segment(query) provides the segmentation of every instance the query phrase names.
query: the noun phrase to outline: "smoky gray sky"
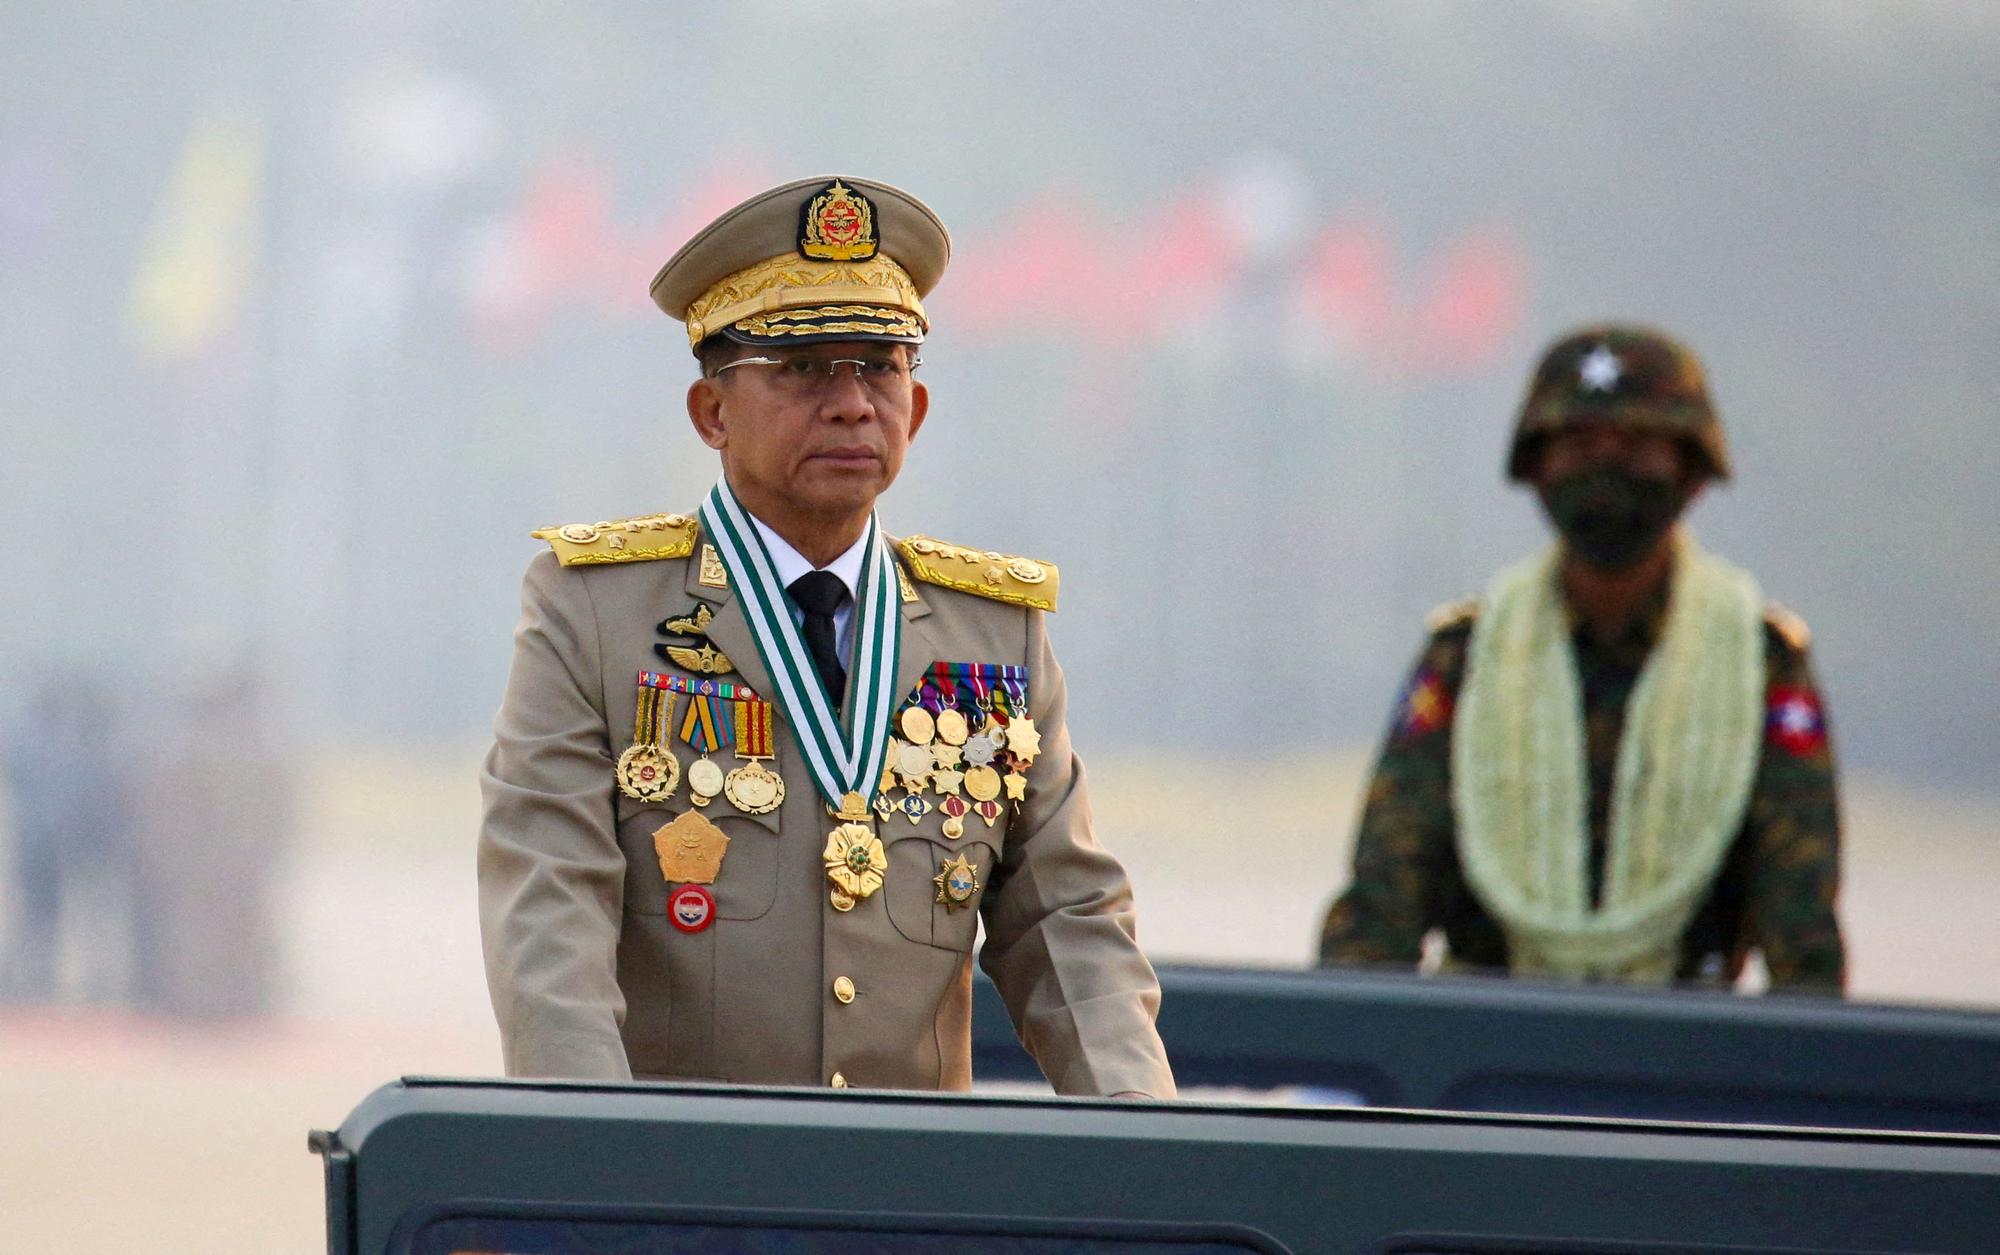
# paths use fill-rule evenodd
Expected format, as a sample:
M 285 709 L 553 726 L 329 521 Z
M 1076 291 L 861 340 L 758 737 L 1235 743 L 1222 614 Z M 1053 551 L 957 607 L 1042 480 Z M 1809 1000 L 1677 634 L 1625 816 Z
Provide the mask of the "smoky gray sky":
M 7 710 L 35 677 L 66 666 L 153 683 L 249 658 L 302 738 L 461 741 L 484 736 L 502 684 L 519 580 L 536 525 L 693 506 L 716 470 L 680 410 L 692 366 L 679 327 L 646 304 L 652 271 L 706 215 L 766 183 L 819 171 L 887 178 L 932 202 L 956 236 L 925 356 L 935 411 L 883 513 L 887 526 L 1059 561 L 1066 593 L 1056 628 L 1084 747 L 1180 740 L 1244 754 L 1374 739 L 1421 637 L 1424 612 L 1545 542 L 1533 502 L 1500 482 L 1507 431 L 1538 348 L 1571 324 L 1610 316 L 1659 324 L 1703 353 L 1740 471 L 1694 513 L 1698 533 L 1809 620 L 1845 761 L 1964 788 L 1992 788 L 2000 579 L 1993 422 L 2000 363 L 2000 9 L 1981 3 L 879 5 L 657 4 L 19 5 L 0 17 L 0 484 L 14 541 L 1 559 Z

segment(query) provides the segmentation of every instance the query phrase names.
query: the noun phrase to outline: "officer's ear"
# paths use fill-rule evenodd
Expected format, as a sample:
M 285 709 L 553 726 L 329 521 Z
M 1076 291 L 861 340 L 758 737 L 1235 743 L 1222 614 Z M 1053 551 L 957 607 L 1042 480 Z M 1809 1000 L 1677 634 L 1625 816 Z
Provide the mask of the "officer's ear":
M 922 382 L 913 382 L 913 387 L 911 407 L 906 439 L 913 440 L 924 422 L 928 409 L 928 390 Z
M 712 449 L 721 450 L 727 445 L 726 428 L 721 419 L 720 385 L 717 379 L 706 375 L 691 384 L 686 395 L 686 407 L 692 425 L 703 443 Z

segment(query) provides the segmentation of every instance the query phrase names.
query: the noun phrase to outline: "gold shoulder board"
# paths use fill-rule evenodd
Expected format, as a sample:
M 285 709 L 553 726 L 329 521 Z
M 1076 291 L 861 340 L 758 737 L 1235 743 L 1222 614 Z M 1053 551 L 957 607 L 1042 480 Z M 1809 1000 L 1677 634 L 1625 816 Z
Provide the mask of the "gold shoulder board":
M 924 582 L 1008 603 L 1051 612 L 1056 609 L 1060 573 L 1054 564 L 1009 554 L 967 548 L 916 535 L 896 543 L 913 576 Z
M 1426 626 L 1431 632 L 1436 633 L 1468 625 L 1477 617 L 1480 602 L 1475 598 L 1467 598 L 1456 601 L 1445 603 L 1433 609 L 1427 617 Z
M 1812 640 L 1810 630 L 1801 617 L 1779 603 L 1772 601 L 1765 606 L 1765 619 L 1775 632 L 1795 651 L 1805 651 Z
M 595 523 L 575 523 L 539 529 L 531 534 L 537 539 L 548 541 L 564 567 L 573 566 L 680 558 L 688 557 L 695 548 L 699 527 L 694 517 L 678 513 L 650 515 Z

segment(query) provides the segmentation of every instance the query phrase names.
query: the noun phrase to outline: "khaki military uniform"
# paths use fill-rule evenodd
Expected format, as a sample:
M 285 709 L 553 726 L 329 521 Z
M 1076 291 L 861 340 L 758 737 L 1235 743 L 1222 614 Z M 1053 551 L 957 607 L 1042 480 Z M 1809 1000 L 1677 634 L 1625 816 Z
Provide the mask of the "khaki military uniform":
M 987 930 L 979 960 L 999 988 L 1021 1037 L 1059 1093 L 1173 1095 L 1174 1085 L 1155 1026 L 1158 982 L 1135 940 L 1135 912 L 1125 872 L 1094 840 L 1082 775 L 1066 730 L 1066 689 L 1035 602 L 1053 599 L 1054 574 L 1032 587 L 973 555 L 923 542 L 899 541 L 902 631 L 894 691 L 908 694 L 935 661 L 1024 664 L 1043 751 L 1027 771 L 1027 797 L 990 828 L 972 816 L 956 841 L 942 835 L 943 813 L 870 820 L 887 848 L 885 885 L 846 913 L 831 908 L 822 851 L 833 825 L 780 707 L 772 768 L 787 784 L 784 803 L 766 815 L 746 814 L 719 798 L 703 810 L 731 840 L 712 888 L 716 918 L 698 933 L 674 928 L 653 833 L 692 805 L 685 783 L 663 804 L 635 802 L 614 786 L 614 763 L 632 736 L 639 671 L 676 672 L 655 654 L 657 622 L 705 604 L 713 610 L 707 638 L 740 672 L 723 678 L 775 695 L 742 610 L 692 519 L 662 515 L 639 525 L 599 527 L 591 543 L 537 556 L 527 575 L 512 671 L 482 779 L 486 810 L 479 851 L 481 917 L 488 977 L 510 1076 L 702 1078 L 737 1082 L 966 1090 L 970 1084 L 971 969 L 978 922 Z M 941 866 L 964 854 L 982 886 L 967 908 L 941 901 Z

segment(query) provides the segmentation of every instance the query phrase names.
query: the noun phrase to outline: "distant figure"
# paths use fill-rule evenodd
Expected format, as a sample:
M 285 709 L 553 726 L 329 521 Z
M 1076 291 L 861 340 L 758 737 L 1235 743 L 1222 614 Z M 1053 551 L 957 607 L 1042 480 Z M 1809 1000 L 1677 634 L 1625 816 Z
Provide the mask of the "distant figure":
M 1664 335 L 1631 326 L 1594 326 L 1567 336 L 1548 349 L 1530 386 L 1509 459 L 1509 479 L 1533 485 L 1560 539 L 1548 553 L 1499 574 L 1480 599 L 1434 613 L 1428 643 L 1404 689 L 1365 804 L 1350 884 L 1324 918 L 1321 964 L 1418 964 L 1427 932 L 1442 930 L 1445 968 L 1564 980 L 1733 986 L 1753 949 L 1762 951 L 1772 989 L 1840 994 L 1845 984 L 1843 945 L 1834 912 L 1840 854 L 1835 779 L 1824 705 L 1807 663 L 1807 630 L 1793 614 L 1765 603 L 1752 577 L 1702 549 L 1676 522 L 1710 480 L 1729 476 L 1726 446 L 1695 356 Z
M 134 1002 L 143 1010 L 181 1017 L 209 1019 L 263 1014 L 272 1008 L 278 968 L 278 949 L 270 900 L 273 881 L 289 855 L 293 828 L 290 790 L 281 752 L 261 711 L 261 688 L 251 672 L 227 660 L 192 678 L 157 717 L 157 734 L 148 741 L 135 791 L 140 898 L 134 919 Z
M 90 677 L 62 671 L 45 679 L 30 700 L 25 717 L 8 738 L 5 759 L 6 793 L 10 795 L 13 838 L 8 864 L 10 920 L 0 964 L 0 990 L 11 1001 L 42 1004 L 76 994 L 93 1001 L 113 1001 L 123 996 L 126 978 L 123 950 L 132 865 L 120 718 L 113 701 Z M 80 986 L 65 987 L 63 958 L 66 942 L 79 952 Z

